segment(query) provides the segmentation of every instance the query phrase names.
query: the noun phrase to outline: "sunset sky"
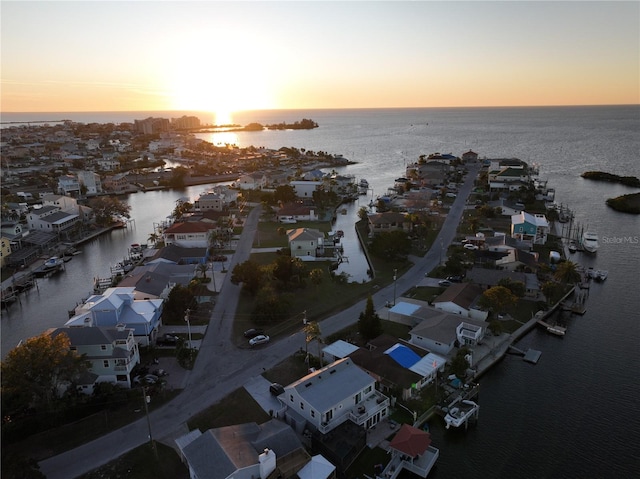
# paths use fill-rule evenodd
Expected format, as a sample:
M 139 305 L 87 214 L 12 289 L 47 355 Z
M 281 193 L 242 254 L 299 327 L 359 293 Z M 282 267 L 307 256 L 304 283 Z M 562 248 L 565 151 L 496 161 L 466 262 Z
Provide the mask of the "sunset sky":
M 640 100 L 640 2 L 515 2 L 453 1 L 329 2 L 105 1 L 39 2 L 1 0 L 1 108 L 2 112 L 186 110 L 228 111 L 254 109 L 565 105 L 596 104 L 638 104 Z

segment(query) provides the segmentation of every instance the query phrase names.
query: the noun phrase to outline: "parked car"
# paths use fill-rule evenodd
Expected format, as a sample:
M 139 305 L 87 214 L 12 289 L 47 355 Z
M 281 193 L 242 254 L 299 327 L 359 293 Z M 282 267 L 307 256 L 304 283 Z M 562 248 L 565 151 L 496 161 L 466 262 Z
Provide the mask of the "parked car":
M 243 333 L 245 338 L 253 338 L 259 335 L 261 335 L 265 334 L 264 330 L 256 328 L 252 328 L 247 330 Z
M 257 345 L 264 344 L 268 343 L 270 340 L 269 336 L 262 334 L 261 334 L 254 337 L 249 340 L 249 345 L 252 347 Z
M 164 335 L 158 337 L 156 341 L 157 344 L 161 345 L 165 345 L 172 346 L 176 345 L 179 339 L 178 337 L 174 335 L 169 333 L 165 333 Z
M 445 287 L 447 287 L 451 285 L 452 284 L 451 281 L 445 279 L 438 282 L 439 285 Z
M 478 246 L 475 245 L 470 243 L 468 243 L 463 246 L 463 247 L 468 250 L 478 250 Z
M 269 388 L 270 391 L 273 395 L 277 396 L 284 393 L 284 388 L 281 384 L 277 383 L 272 383 Z
M 143 384 L 154 384 L 158 382 L 159 378 L 159 377 L 153 374 L 147 374 L 143 376 L 138 375 L 133 378 L 133 383 L 138 385 Z
M 447 280 L 453 283 L 453 282 L 458 283 L 462 282 L 462 276 L 449 276 L 445 279 Z

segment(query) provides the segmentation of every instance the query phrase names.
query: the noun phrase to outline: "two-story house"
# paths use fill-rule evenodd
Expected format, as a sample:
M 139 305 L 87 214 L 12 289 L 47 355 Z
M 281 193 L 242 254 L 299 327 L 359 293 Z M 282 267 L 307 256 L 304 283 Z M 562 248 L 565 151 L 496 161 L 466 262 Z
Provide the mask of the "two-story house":
M 300 221 L 318 221 L 317 209 L 313 206 L 310 206 L 298 203 L 287 203 L 280 208 L 276 214 L 277 218 L 279 222 L 288 223 Z
M 63 175 L 58 178 L 58 192 L 63 195 L 68 196 L 72 196 L 77 197 L 80 193 L 80 184 L 77 177 L 69 174 L 70 175 Z
M 207 248 L 209 244 L 209 240 L 212 232 L 217 229 L 216 225 L 209 222 L 199 221 L 188 221 L 184 222 L 175 223 L 163 231 L 163 238 L 166 245 L 174 245 L 186 248 Z
M 90 327 L 94 326 L 111 327 L 121 324 L 126 328 L 132 329 L 136 340 L 141 346 L 147 346 L 155 341 L 161 322 L 164 301 L 161 299 L 135 300 L 135 287 L 116 287 L 109 288 L 101 294 L 93 295 L 86 299 L 84 303 L 75 308 L 74 315 L 64 325 L 70 327 Z
M 287 408 L 284 414 L 290 418 L 290 423 L 294 423 L 301 433 L 307 426 L 324 434 L 326 434 L 347 420 L 367 429 L 373 426 L 388 416 L 389 399 L 376 389 L 376 380 L 361 369 L 349 358 L 344 358 L 311 373 L 285 387 L 285 391 L 277 397 Z
M 224 196 L 214 193 L 206 193 L 199 196 L 199 198 L 195 200 L 194 205 L 194 209 L 197 211 L 206 211 L 210 210 L 217 211 L 222 211 L 225 205 Z
M 130 388 L 132 384 L 131 372 L 140 361 L 139 349 L 134 337 L 133 329 L 126 328 L 123 324 L 118 324 L 114 327 L 84 327 L 80 328 L 64 327 L 49 330 L 49 334 L 54 337 L 60 334 L 65 334 L 69 337 L 71 350 L 83 355 L 85 360 L 89 363 L 88 373 L 85 380 L 78 385 L 78 390 L 85 394 L 92 394 L 94 385 L 101 382 L 107 382 L 121 387 Z
M 524 211 L 511 217 L 511 236 L 521 241 L 528 242 L 534 244 L 545 244 L 546 242 L 550 227 L 548 221 L 544 215 L 538 214 L 533 215 Z
M 370 237 L 383 232 L 400 231 L 410 232 L 411 227 L 411 223 L 405 214 L 390 211 L 386 212 L 369 215 L 368 217 Z
M 236 183 L 238 187 L 242 190 L 259 190 L 265 187 L 267 183 L 267 176 L 263 173 L 250 173 L 239 177 Z
M 318 249 L 323 247 L 324 243 L 324 234 L 318 230 L 309 228 L 297 228 L 295 229 L 287 230 L 288 241 L 291 252 L 291 256 L 302 259 L 304 261 L 306 259 L 314 259 L 318 254 Z
M 80 220 L 79 215 L 64 212 L 58 206 L 44 206 L 41 208 L 32 210 L 27 216 L 27 223 L 31 231 L 43 231 L 49 233 L 59 234 L 75 226 Z

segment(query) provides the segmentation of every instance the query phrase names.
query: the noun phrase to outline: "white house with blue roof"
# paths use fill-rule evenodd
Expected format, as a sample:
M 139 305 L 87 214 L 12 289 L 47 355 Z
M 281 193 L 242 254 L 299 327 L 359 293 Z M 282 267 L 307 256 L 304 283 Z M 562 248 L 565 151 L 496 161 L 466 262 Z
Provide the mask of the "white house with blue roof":
M 120 324 L 133 330 L 136 342 L 144 347 L 154 342 L 161 323 L 160 319 L 163 311 L 163 299 L 151 299 L 135 300 L 135 287 L 116 287 L 107 289 L 104 293 L 90 296 L 84 303 L 75 309 L 75 314 L 64 325 L 68 327 L 87 327 L 91 326 L 114 327 Z

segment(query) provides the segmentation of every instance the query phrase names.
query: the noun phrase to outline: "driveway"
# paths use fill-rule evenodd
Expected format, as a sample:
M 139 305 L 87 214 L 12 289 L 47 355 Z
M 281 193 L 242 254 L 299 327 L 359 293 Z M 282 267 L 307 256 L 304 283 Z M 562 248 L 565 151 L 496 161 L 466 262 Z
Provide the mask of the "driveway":
M 266 413 L 270 414 L 275 413 L 280 410 L 283 406 L 274 395 L 270 393 L 269 387 L 271 383 L 261 375 L 259 375 L 251 378 L 245 382 L 244 387 L 246 391 L 250 394 Z

